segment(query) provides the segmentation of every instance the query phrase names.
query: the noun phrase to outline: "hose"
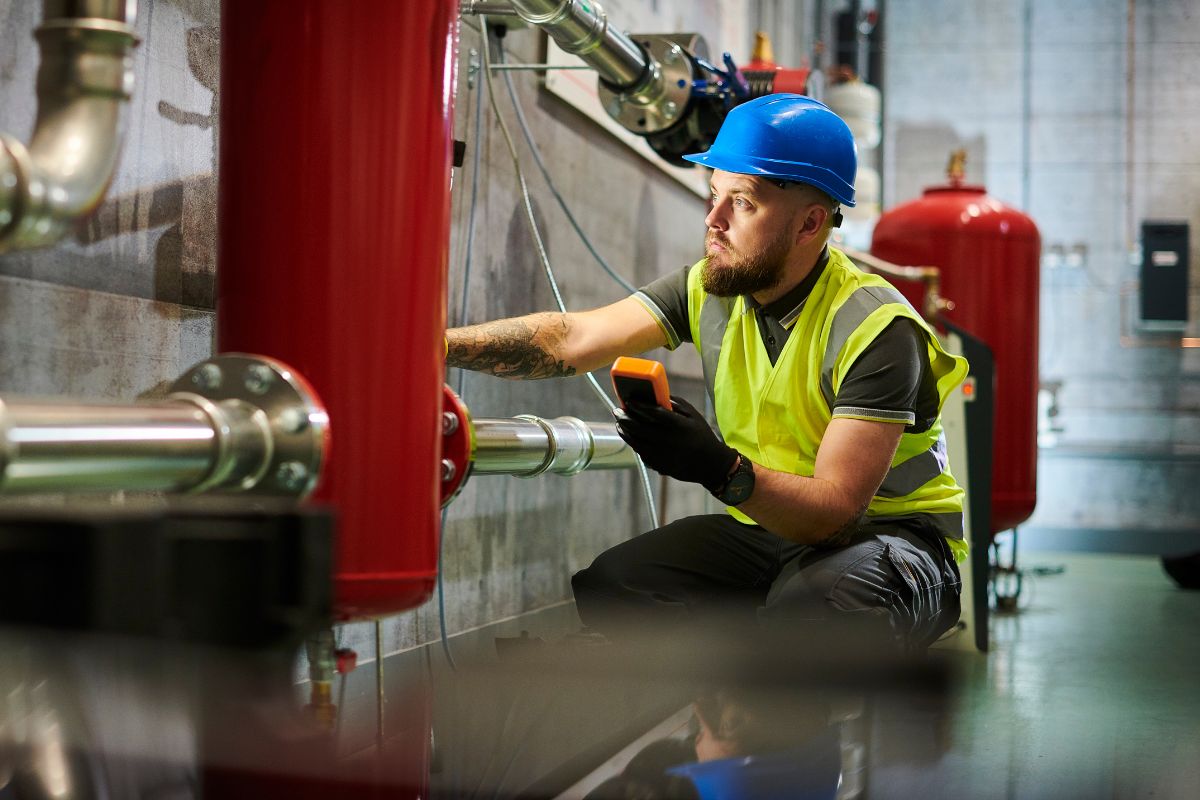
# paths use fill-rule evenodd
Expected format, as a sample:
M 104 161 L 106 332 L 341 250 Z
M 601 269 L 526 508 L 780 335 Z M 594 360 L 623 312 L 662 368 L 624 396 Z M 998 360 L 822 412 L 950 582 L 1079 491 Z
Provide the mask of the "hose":
M 518 100 L 510 73 L 506 71 L 502 76 L 516 114 L 517 121 L 524 138 L 549 189 L 580 239 L 590 253 L 606 273 L 625 290 L 631 294 L 636 292 L 637 288 L 615 271 L 599 253 L 580 225 L 556 187 L 545 164 L 540 151 L 533 138 L 521 105 Z M 501 64 L 505 63 L 505 52 L 501 41 L 499 48 L 499 60 Z
M 521 192 L 524 210 L 528 221 L 538 257 L 542 265 L 557 306 L 562 313 L 568 312 L 553 271 L 533 210 L 529 190 L 511 134 L 497 104 L 491 74 L 491 60 L 487 37 L 488 25 L 486 17 L 481 14 L 479 18 L 485 41 L 483 50 L 484 76 L 487 84 L 489 104 L 499 125 L 514 166 Z M 638 468 L 653 528 L 659 527 L 659 519 L 647 470 L 639 457 Z M 604 391 L 591 373 L 587 373 L 586 378 L 594 392 L 611 412 L 617 407 Z
M 470 292 L 470 284 L 478 193 L 478 180 L 481 150 L 482 93 L 477 87 L 475 92 L 471 190 L 469 203 L 464 260 L 462 293 L 456 325 L 464 325 L 467 316 Z M 449 645 L 446 621 L 444 582 L 442 570 L 448 506 L 443 508 L 440 517 L 436 585 L 439 620 L 439 630 L 443 652 L 452 671 L 457 671 L 457 666 Z M 460 398 L 464 396 L 466 370 L 460 369 L 456 381 L 456 392 Z M 487 48 L 486 29 L 481 34 L 483 48 Z

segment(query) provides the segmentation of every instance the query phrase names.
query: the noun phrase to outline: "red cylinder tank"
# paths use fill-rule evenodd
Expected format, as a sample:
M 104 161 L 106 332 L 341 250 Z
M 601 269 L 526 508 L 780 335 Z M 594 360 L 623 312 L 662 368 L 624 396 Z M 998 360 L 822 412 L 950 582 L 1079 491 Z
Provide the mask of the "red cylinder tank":
M 948 185 L 927 188 L 921 198 L 898 206 L 883 214 L 874 230 L 871 253 L 891 262 L 908 266 L 935 266 L 941 269 L 941 294 L 956 305 L 945 317 L 983 339 L 994 353 L 996 368 L 996 409 L 993 462 L 992 534 L 1013 528 L 1030 517 L 1036 502 L 1039 288 L 1040 236 L 1033 219 L 987 195 L 984 187 L 965 185 L 953 177 Z M 909 295 L 918 309 L 920 297 Z
M 314 499 L 334 505 L 338 516 L 334 611 L 343 619 L 383 615 L 416 606 L 429 597 L 436 574 L 440 473 L 440 422 L 450 206 L 449 199 L 457 12 L 457 0 L 398 2 L 394 0 L 224 0 L 221 13 L 221 91 L 219 205 L 218 349 L 272 355 L 294 366 L 320 392 L 330 414 L 332 453 Z

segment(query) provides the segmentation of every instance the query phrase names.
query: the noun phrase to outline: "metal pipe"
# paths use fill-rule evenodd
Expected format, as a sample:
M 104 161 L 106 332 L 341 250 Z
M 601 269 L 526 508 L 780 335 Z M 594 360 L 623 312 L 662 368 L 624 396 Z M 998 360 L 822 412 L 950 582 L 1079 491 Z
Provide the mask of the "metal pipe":
M 584 65 L 560 65 L 545 63 L 530 63 L 528 64 L 494 64 L 490 66 L 490 71 L 548 71 L 553 70 L 557 71 L 562 70 L 591 70 L 591 67 Z
M 197 365 L 175 384 L 176 392 L 162 402 L 131 405 L 0 399 L 0 493 L 23 493 L 121 490 L 183 492 L 220 490 L 303 497 L 315 486 L 325 446 L 327 421 L 324 410 L 300 379 L 279 363 L 243 356 L 225 356 Z
M 210 472 L 216 456 L 216 433 L 211 422 L 201 409 L 189 403 L 121 407 L 96 405 L 42 404 L 9 401 L 0 406 L 6 464 L 2 484 L 4 492 L 125 489 L 138 490 L 177 491 L 199 484 Z
M 619 89 L 638 89 L 639 85 L 647 82 L 653 66 L 640 46 L 624 33 L 610 26 L 608 17 L 599 3 L 579 0 L 510 0 L 516 12 L 524 21 L 540 26 L 566 52 L 577 55 L 596 71 L 604 81 Z
M 509 16 L 520 16 L 509 0 L 459 0 L 459 14 L 470 15 Z
M 934 321 L 945 311 L 953 310 L 955 306 L 954 302 L 945 298 L 940 295 L 940 271 L 938 267 L 930 266 L 907 266 L 897 265 L 866 252 L 860 251 L 840 243 L 838 247 L 852 260 L 871 271 L 891 279 L 921 283 L 924 288 L 924 292 L 921 313 L 928 321 Z
M 34 132 L 28 147 L 7 134 L 0 133 L 0 252 L 51 245 L 63 237 L 77 221 L 98 209 L 116 169 L 122 138 L 122 111 L 133 89 L 132 49 L 139 43 L 133 28 L 136 0 L 44 0 L 43 23 L 35 32 L 42 55 L 37 79 L 38 112 Z
M 521 416 L 511 419 L 473 419 L 472 474 L 510 474 L 528 478 L 547 472 L 565 475 L 574 475 L 589 469 L 627 469 L 637 467 L 636 455 L 618 436 L 615 424 L 583 421 L 573 417 L 562 417 L 549 420 L 534 416 Z

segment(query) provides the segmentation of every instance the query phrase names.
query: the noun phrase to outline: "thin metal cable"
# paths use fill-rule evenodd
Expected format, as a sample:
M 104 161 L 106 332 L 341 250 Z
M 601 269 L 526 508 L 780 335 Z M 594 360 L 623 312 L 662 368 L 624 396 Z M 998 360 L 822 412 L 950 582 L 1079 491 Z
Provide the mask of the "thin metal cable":
M 463 284 L 458 316 L 455 322 L 460 326 L 465 324 L 469 306 L 470 284 L 478 193 L 478 181 L 482 141 L 481 136 L 482 104 L 482 91 L 476 85 L 475 94 L 471 189 L 468 214 L 463 274 Z M 443 652 L 452 671 L 457 671 L 457 666 L 449 645 L 446 619 L 444 581 L 442 569 L 448 507 L 444 507 L 440 515 L 436 584 L 439 616 L 439 628 Z M 456 392 L 461 399 L 464 395 L 466 370 L 459 368 L 456 383 Z M 486 31 L 481 31 L 481 46 L 487 48 Z
M 502 76 L 515 112 L 517 121 L 529 149 L 550 191 L 580 239 L 590 253 L 606 273 L 625 290 L 632 294 L 636 292 L 637 288 L 615 271 L 599 253 L 576 219 L 565 200 L 557 189 L 545 164 L 540 151 L 533 138 L 521 105 L 518 100 L 510 73 L 504 72 Z M 505 51 L 501 42 L 498 48 L 500 64 L 505 63 Z
M 532 208 L 531 197 L 516 148 L 506 122 L 501 114 L 497 103 L 491 76 L 491 62 L 489 42 L 487 38 L 488 24 L 485 16 L 479 15 L 481 28 L 485 35 L 485 45 L 483 49 L 484 73 L 488 89 L 489 103 L 502 133 L 513 164 L 521 191 L 523 205 L 538 256 L 560 312 L 566 313 L 567 309 L 556 279 Z M 644 492 L 653 527 L 659 527 L 659 519 L 647 470 L 639 457 L 638 466 Z M 594 392 L 610 411 L 617 407 L 600 386 L 591 372 L 584 374 Z

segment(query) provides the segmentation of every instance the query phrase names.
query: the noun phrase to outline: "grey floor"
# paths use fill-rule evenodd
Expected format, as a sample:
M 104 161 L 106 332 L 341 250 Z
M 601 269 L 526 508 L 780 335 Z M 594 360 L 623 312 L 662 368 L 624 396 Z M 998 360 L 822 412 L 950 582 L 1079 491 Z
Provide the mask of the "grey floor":
M 877 752 L 870 771 L 871 797 L 1066 798 L 1200 798 L 1200 592 L 1180 590 L 1164 573 L 1157 557 L 1109 554 L 1041 553 L 1023 554 L 1022 567 L 1063 566 L 1063 573 L 1025 579 L 1018 613 L 991 617 L 992 652 L 968 658 L 966 678 L 942 735 L 941 752 L 905 759 Z
M 1157 556 L 1041 551 L 1020 554 L 1026 575 L 1017 612 L 991 615 L 991 652 L 945 654 L 963 668 L 957 691 L 941 702 L 904 700 L 877 702 L 859 722 L 854 741 L 862 742 L 867 769 L 854 777 L 864 791 L 843 796 L 882 798 L 1200 798 L 1200 592 L 1180 590 L 1165 574 Z M 618 773 L 638 747 L 612 758 L 564 797 L 577 798 L 604 778 Z M 486 737 L 491 747 L 503 748 L 494 737 Z M 547 715 L 541 714 L 536 725 L 546 725 Z

